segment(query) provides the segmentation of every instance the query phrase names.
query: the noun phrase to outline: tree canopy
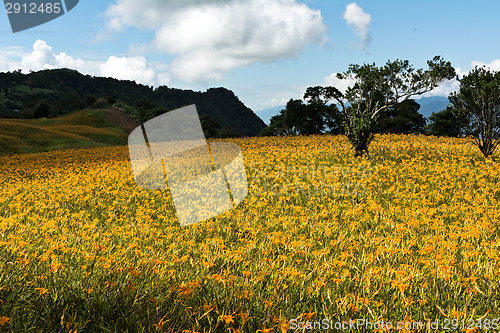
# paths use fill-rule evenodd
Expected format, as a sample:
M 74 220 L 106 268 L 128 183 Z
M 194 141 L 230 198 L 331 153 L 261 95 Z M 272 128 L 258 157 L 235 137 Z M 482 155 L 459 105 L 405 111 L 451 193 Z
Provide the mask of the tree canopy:
M 281 110 L 280 114 L 271 118 L 270 126 L 262 131 L 260 135 L 311 135 L 325 133 L 339 134 L 342 130 L 341 121 L 341 116 L 337 106 L 327 104 L 329 100 L 328 91 L 328 87 L 315 86 L 317 87 L 308 87 L 304 95 L 304 100 L 296 100 L 290 99 L 287 104 L 285 109 Z
M 377 67 L 375 63 L 362 65 L 354 64 L 349 65 L 348 70 L 337 75 L 339 79 L 352 81 L 354 84 L 343 93 L 331 86 L 328 95 L 340 105 L 346 128 L 346 134 L 355 149 L 355 155 L 359 156 L 365 153 L 372 139 L 376 121 L 381 113 L 403 101 L 417 95 L 421 95 L 434 89 L 442 82 L 454 78 L 456 74 L 452 64 L 437 56 L 427 62 L 429 69 L 416 69 L 406 60 L 388 61 L 383 67 Z
M 475 67 L 469 74 L 460 79 L 460 90 L 451 94 L 449 98 L 452 105 L 451 111 L 458 117 L 467 119 L 467 130 L 468 134 L 472 135 L 475 143 L 485 157 L 492 155 L 500 143 L 500 72 L 495 72 L 483 67 Z

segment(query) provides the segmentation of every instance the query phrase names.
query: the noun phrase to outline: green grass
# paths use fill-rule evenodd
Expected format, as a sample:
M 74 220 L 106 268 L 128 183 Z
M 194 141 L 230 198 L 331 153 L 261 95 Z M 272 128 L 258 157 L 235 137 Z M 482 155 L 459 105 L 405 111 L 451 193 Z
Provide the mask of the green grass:
M 50 94 L 55 93 L 55 91 L 51 89 L 35 88 L 34 89 L 28 86 L 24 85 L 20 85 L 10 88 L 10 92 L 22 93 L 27 94 L 34 94 L 39 93 Z
M 127 144 L 127 135 L 121 128 L 113 127 L 104 120 L 104 110 L 86 110 L 51 119 L 22 120 L 4 119 L 0 119 L 0 155 L 6 155 L 24 153 L 33 153 L 56 150 L 80 147 L 97 147 L 115 145 L 123 145 Z

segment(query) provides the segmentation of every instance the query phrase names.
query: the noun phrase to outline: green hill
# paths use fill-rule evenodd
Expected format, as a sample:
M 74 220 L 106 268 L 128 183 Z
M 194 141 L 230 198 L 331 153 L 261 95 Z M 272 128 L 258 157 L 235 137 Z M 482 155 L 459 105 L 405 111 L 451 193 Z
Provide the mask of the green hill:
M 233 92 L 225 88 L 211 88 L 204 92 L 177 89 L 164 86 L 155 88 L 135 83 L 137 82 L 84 75 L 76 71 L 67 69 L 55 69 L 24 74 L 19 71 L 0 73 L 0 118 L 11 118 L 31 119 L 45 117 L 50 118 L 70 113 L 87 108 L 107 108 L 114 105 L 122 108 L 128 113 L 137 119 L 142 111 L 144 121 L 171 110 L 188 105 L 195 104 L 200 115 L 208 117 L 220 128 L 220 132 L 231 133 L 243 136 L 257 136 L 266 125 L 254 112 L 243 104 Z M 148 106 L 145 110 L 144 105 Z
M 54 118 L 46 119 L 0 119 L 0 155 L 23 153 L 31 153 L 78 147 L 95 147 L 113 145 L 127 145 L 128 133 L 139 124 L 128 115 L 117 109 L 96 109 L 81 111 Z

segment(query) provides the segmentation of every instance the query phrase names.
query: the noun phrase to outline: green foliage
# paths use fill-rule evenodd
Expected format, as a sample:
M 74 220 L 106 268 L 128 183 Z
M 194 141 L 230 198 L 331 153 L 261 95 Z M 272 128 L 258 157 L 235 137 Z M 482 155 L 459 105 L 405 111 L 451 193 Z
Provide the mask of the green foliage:
M 33 117 L 36 118 L 44 118 L 49 116 L 50 112 L 50 107 L 45 102 L 41 102 L 40 105 L 39 103 L 35 109 Z
M 417 133 L 423 133 L 426 122 L 425 117 L 418 112 L 420 105 L 412 99 L 407 99 L 381 113 L 375 126 L 375 131 L 378 133 L 412 134 Z
M 500 72 L 495 72 L 483 67 L 475 67 L 469 74 L 464 76 L 460 81 L 460 90 L 451 94 L 449 99 L 452 104 L 452 110 L 456 117 L 467 119 L 466 125 L 467 134 L 472 135 L 474 143 L 485 157 L 491 156 L 500 143 Z
M 135 102 L 135 109 L 137 110 L 138 116 L 138 120 L 142 123 L 143 123 L 152 118 L 155 116 L 152 112 L 153 110 L 153 103 L 151 99 L 144 97 L 141 98 Z
M 375 123 L 374 119 L 370 117 L 359 117 L 352 120 L 351 124 L 350 131 L 347 136 L 351 143 L 352 143 L 355 150 L 355 155 L 356 157 L 364 155 L 367 151 L 369 145 L 373 139 L 374 135 L 374 131 Z
M 456 137 L 460 137 L 466 134 L 467 119 L 461 119 L 455 115 L 452 110 L 452 106 L 450 104 L 446 109 L 436 113 L 434 111 L 429 118 L 431 122 L 425 129 L 426 134 L 431 135 L 437 136 Z
M 458 118 L 459 117 L 468 119 L 467 126 L 467 132 L 473 136 L 475 145 L 477 146 L 485 157 L 491 156 L 500 143 L 500 72 L 494 72 L 488 69 L 477 67 L 460 80 L 460 90 L 450 95 L 449 99 L 453 106 L 452 110 Z
M 399 103 L 414 96 L 423 94 L 434 89 L 443 81 L 454 78 L 455 71 L 449 62 L 445 62 L 441 57 L 437 56 L 427 62 L 429 70 L 416 69 L 406 60 L 389 61 L 382 67 L 378 67 L 374 64 L 351 64 L 346 72 L 337 74 L 338 79 L 354 81 L 354 85 L 348 88 L 344 94 L 331 86 L 329 95 L 339 103 L 345 122 L 347 136 L 354 148 L 356 155 L 364 154 L 367 150 L 371 135 L 362 131 L 375 131 L 375 123 L 382 113 L 395 106 Z
M 267 136 L 296 135 L 310 135 L 326 133 L 338 134 L 342 132 L 342 117 L 338 109 L 335 105 L 329 105 L 327 104 L 330 99 L 328 87 L 315 86 L 307 88 L 304 99 L 308 103 L 306 104 L 301 100 L 295 100 L 291 99 L 287 104 L 285 109 L 281 110 L 280 114 L 271 118 L 270 126 L 262 131 L 260 135 Z
M 233 133 L 229 132 L 226 130 L 220 125 L 213 121 L 210 116 L 205 115 L 201 115 L 203 116 L 200 116 L 200 120 L 203 131 L 206 138 L 232 138 L 239 137 L 238 133 Z
M 100 109 L 109 108 L 109 103 L 106 98 L 101 97 L 96 100 L 94 104 L 94 107 Z

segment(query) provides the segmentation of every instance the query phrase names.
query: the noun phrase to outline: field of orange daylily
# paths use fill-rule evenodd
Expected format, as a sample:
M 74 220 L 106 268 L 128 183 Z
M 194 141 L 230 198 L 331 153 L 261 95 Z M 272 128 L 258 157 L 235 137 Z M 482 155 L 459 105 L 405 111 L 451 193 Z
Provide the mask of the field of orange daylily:
M 238 207 L 218 217 L 187 227 L 180 227 L 168 191 L 139 189 L 134 183 L 127 147 L 92 148 L 0 157 L 0 331 L 25 332 L 293 332 L 299 323 L 330 321 L 340 323 L 358 319 L 392 322 L 447 322 L 458 331 L 490 329 L 500 316 L 500 168 L 494 160 L 486 160 L 468 140 L 419 136 L 377 135 L 367 156 L 355 159 L 345 136 L 325 136 L 233 139 L 242 149 L 248 176 L 249 195 Z

